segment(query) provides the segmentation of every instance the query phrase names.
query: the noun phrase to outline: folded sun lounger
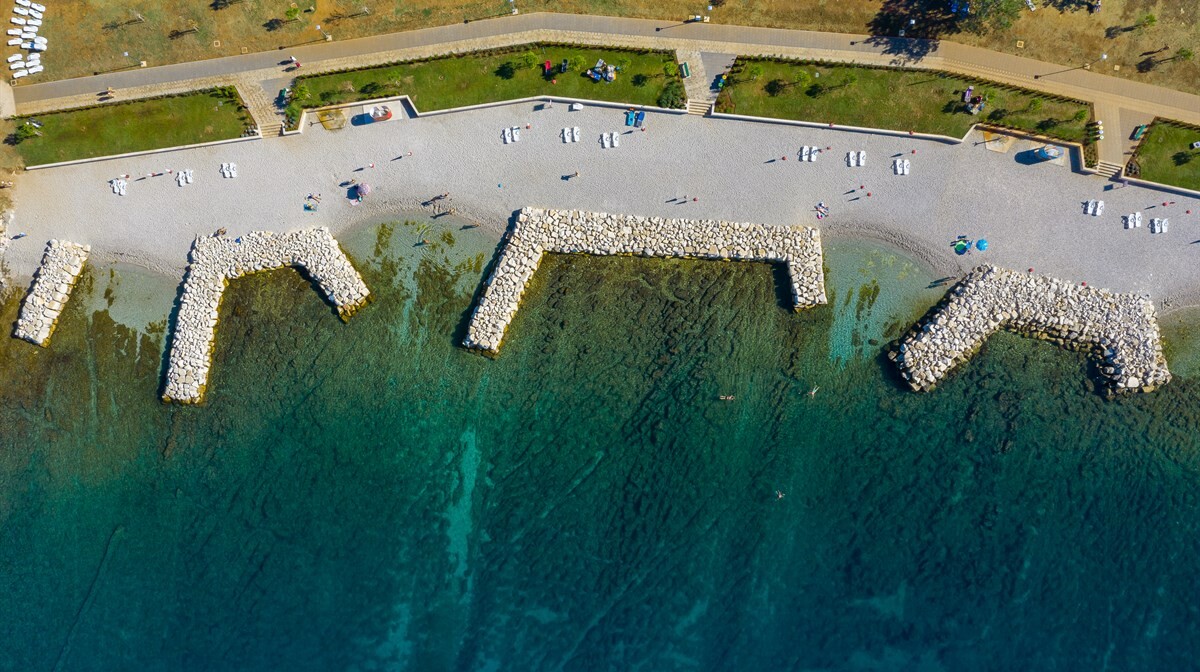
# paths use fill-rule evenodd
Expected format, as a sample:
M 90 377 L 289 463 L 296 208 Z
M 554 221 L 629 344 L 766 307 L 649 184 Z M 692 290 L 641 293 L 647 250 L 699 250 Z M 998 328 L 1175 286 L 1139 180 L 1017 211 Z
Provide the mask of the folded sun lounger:
M 865 158 L 866 154 L 865 151 L 858 151 L 858 166 L 861 167 L 865 166 Z
M 572 142 L 578 142 L 580 138 L 580 131 L 579 127 L 573 127 L 572 132 Z
M 611 135 L 611 143 L 613 148 L 619 147 L 618 133 L 614 132 Z
M 910 160 L 904 158 L 903 163 L 903 174 L 907 176 L 910 172 L 910 168 L 911 164 Z

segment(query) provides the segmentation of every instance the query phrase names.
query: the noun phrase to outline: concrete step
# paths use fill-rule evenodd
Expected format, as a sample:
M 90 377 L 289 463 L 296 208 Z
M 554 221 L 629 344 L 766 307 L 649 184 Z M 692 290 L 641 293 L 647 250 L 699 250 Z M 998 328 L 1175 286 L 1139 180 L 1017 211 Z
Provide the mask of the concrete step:
M 1103 161 L 1099 161 L 1096 167 L 1098 174 L 1106 178 L 1110 178 L 1119 177 L 1122 173 L 1125 166 Z
M 686 110 L 688 114 L 702 116 L 707 116 L 711 110 L 712 104 L 707 101 L 688 99 Z

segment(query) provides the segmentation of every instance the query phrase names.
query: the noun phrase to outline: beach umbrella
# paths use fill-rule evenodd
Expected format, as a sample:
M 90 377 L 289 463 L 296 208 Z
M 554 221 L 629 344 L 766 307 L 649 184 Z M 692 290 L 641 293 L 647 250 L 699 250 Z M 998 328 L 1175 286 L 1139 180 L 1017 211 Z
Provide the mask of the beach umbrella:
M 956 242 L 954 246 L 955 252 L 959 255 L 964 255 L 969 251 L 971 246 L 969 241 L 961 240 Z
M 370 184 L 362 183 L 357 186 L 357 194 L 360 198 L 370 194 L 371 190 Z
M 988 241 L 985 239 L 981 239 L 976 242 L 976 246 L 979 251 L 985 251 L 988 247 Z

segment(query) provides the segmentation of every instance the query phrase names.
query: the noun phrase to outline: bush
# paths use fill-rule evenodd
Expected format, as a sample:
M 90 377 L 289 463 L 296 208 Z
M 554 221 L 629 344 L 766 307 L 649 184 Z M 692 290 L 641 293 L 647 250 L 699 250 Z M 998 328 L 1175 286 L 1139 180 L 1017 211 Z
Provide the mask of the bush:
M 658 99 L 658 106 L 665 108 L 678 109 L 685 107 L 686 97 L 686 93 L 683 84 L 678 80 L 672 80 L 665 86 Z
M 11 144 L 19 144 L 19 143 L 37 136 L 38 134 L 36 127 L 26 122 L 17 126 L 13 135 L 14 142 Z

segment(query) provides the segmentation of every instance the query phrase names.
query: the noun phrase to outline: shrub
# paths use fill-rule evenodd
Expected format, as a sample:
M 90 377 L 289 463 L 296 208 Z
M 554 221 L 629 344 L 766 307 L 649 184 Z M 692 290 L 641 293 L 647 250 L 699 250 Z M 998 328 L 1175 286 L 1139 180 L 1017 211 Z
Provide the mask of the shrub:
M 683 84 L 678 80 L 671 80 L 663 89 L 658 99 L 658 106 L 665 108 L 680 109 L 685 106 L 686 94 Z

